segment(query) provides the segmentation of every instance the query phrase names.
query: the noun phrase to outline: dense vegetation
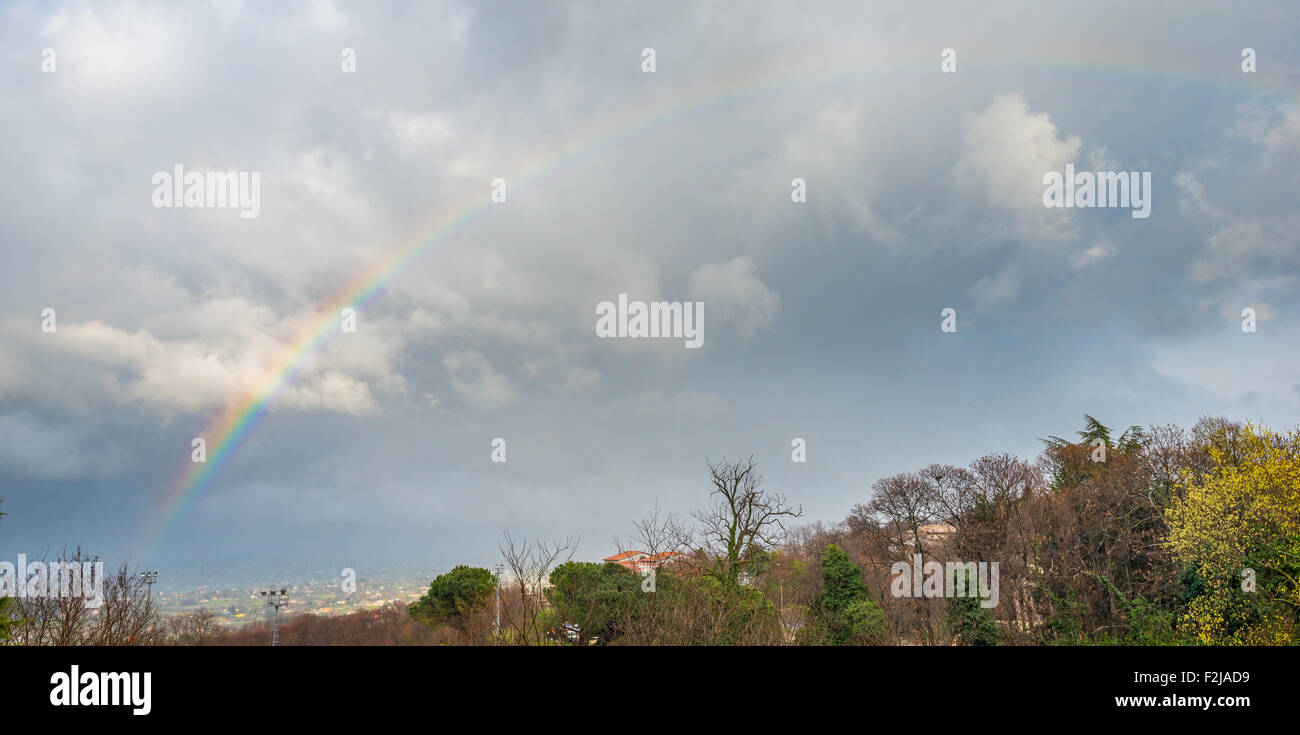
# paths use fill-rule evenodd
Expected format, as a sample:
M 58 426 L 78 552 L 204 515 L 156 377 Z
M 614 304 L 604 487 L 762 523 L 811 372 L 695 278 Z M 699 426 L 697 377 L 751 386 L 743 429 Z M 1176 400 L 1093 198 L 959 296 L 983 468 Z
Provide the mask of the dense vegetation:
M 1049 435 L 1035 461 L 995 452 L 962 467 L 938 464 L 873 482 L 869 495 L 839 523 L 792 525 L 803 511 L 764 486 L 753 460 L 709 464 L 710 489 L 704 508 L 683 519 L 654 510 L 638 522 L 625 547 L 671 558 L 639 573 L 618 564 L 572 561 L 573 542 L 521 542 L 506 534 L 501 545 L 506 574 L 461 565 L 437 577 L 421 600 L 338 617 L 296 616 L 281 622 L 283 644 L 748 645 L 1114 645 L 1293 645 L 1300 629 L 1300 434 L 1206 418 L 1187 431 L 1174 426 L 1130 428 L 1119 435 L 1089 416 L 1076 441 Z M 264 624 L 224 632 L 205 612 L 163 620 L 149 606 L 137 578 L 122 567 L 109 579 L 104 612 L 91 616 L 74 600 L 0 600 L 0 641 L 16 644 L 264 644 L 270 637 Z M 919 557 L 926 564 L 998 563 L 996 606 L 975 595 L 899 596 L 896 566 Z M 958 574 L 961 590 L 975 576 Z
M 527 566 L 530 580 L 549 578 L 549 586 L 503 582 L 507 600 L 541 600 L 533 606 L 510 605 L 506 616 L 536 615 L 538 637 L 495 631 L 485 614 L 471 639 L 477 643 L 916 645 L 1100 645 L 1295 644 L 1300 625 L 1300 435 L 1207 418 L 1188 431 L 1173 426 L 1130 428 L 1119 434 L 1087 415 L 1075 441 L 1047 436 L 1042 454 L 1033 462 L 1004 453 L 989 454 L 964 467 L 936 465 L 875 481 L 869 498 L 839 523 L 786 527 L 801 512 L 764 488 L 752 461 L 710 465 L 711 505 L 685 522 L 655 514 L 639 522 L 631 548 L 679 553 L 657 569 L 652 592 L 644 589 L 642 576 L 621 566 L 567 561 L 541 569 Z M 903 596 L 895 595 L 896 563 L 917 558 L 926 563 L 997 562 L 997 605 L 971 595 Z

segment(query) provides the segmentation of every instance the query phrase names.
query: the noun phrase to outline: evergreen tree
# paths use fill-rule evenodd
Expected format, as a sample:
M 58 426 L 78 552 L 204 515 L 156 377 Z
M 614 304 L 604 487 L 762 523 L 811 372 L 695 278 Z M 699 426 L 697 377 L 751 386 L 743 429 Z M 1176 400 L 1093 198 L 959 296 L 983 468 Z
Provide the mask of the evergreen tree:
M 883 610 L 871 597 L 866 583 L 862 580 L 860 570 L 837 544 L 827 545 L 822 557 L 823 590 L 810 609 L 809 623 L 799 637 L 804 643 L 834 645 L 865 645 L 885 642 L 889 634 L 889 625 Z
M 471 636 L 472 619 L 476 613 L 482 610 L 496 589 L 497 579 L 489 570 L 460 565 L 434 579 L 428 592 L 408 608 L 412 617 L 426 624 L 437 625 L 448 625 L 466 635 L 467 639 Z
M 957 641 L 970 645 L 997 645 L 1001 636 L 1001 630 L 988 609 L 981 605 L 982 598 L 975 596 L 955 596 L 947 600 L 947 622 L 949 631 Z M 971 589 L 964 584 L 965 569 L 957 569 L 954 573 L 959 576 L 955 583 L 957 589 Z

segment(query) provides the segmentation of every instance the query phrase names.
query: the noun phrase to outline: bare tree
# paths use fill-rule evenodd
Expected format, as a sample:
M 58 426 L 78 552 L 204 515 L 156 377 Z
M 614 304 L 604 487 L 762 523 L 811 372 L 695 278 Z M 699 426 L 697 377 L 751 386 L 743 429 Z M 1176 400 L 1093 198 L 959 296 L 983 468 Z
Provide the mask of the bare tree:
M 543 591 L 549 583 L 550 572 L 557 566 L 571 559 L 577 544 L 576 539 L 566 538 L 563 542 L 557 541 L 546 542 L 539 540 L 531 541 L 516 539 L 507 531 L 499 545 L 511 582 L 509 592 L 512 599 L 502 606 L 502 628 L 511 630 L 510 642 L 520 646 L 544 642 L 546 632 L 541 613 L 548 604 Z
M 755 554 L 778 547 L 786 531 L 785 522 L 802 516 L 802 507 L 791 507 L 781 493 L 770 493 L 762 488 L 762 478 L 751 455 L 749 459 L 731 463 L 725 460 L 708 465 L 713 488 L 709 506 L 692 514 L 700 528 L 694 551 L 711 562 L 708 572 L 730 587 L 738 585 L 743 564 Z
M 85 645 L 91 624 L 91 619 L 96 611 L 82 596 L 83 589 L 70 590 L 71 595 L 63 596 L 60 583 L 58 595 L 29 593 L 25 596 L 14 598 L 13 613 L 18 620 L 11 633 L 10 645 Z M 91 557 L 78 547 L 73 552 L 62 552 L 53 564 L 63 568 L 75 568 L 81 570 L 97 562 L 97 557 Z M 40 563 L 47 565 L 43 558 Z
M 158 645 L 165 641 L 166 629 L 158 612 L 150 603 L 144 581 L 123 562 L 112 574 L 108 575 L 104 585 L 104 603 L 99 609 L 88 642 L 93 645 Z
M 932 464 L 916 473 L 920 478 L 931 485 L 938 511 L 944 521 L 954 526 L 958 526 L 967 510 L 979 502 L 973 477 L 967 470 L 951 465 Z
M 633 534 L 626 541 L 615 535 L 614 540 L 615 548 L 619 553 L 636 550 L 645 552 L 653 557 L 664 553 L 680 551 L 689 535 L 677 517 L 670 513 L 664 513 L 657 499 L 653 508 L 648 514 L 633 523 Z
M 939 518 L 944 513 L 937 488 L 918 473 L 905 473 L 875 481 L 873 485 L 873 497 L 867 505 L 858 505 L 853 508 L 849 521 L 851 526 L 863 526 L 868 518 L 878 519 L 884 531 L 889 535 L 891 544 L 896 546 L 896 553 L 906 553 L 909 548 L 924 556 L 926 552 L 926 539 L 920 528 Z
M 61 553 L 57 560 L 46 565 L 49 580 L 43 593 L 15 599 L 14 612 L 18 619 L 9 642 L 16 645 L 153 645 L 165 640 L 165 628 L 156 610 L 149 604 L 144 583 L 124 562 L 114 571 L 97 580 L 96 587 L 102 585 L 102 599 L 98 588 L 91 597 L 86 594 L 87 574 L 100 561 L 78 547 L 74 551 Z
M 913 564 L 912 555 L 919 554 L 923 563 L 935 553 L 939 544 L 922 528 L 946 516 L 942 495 L 945 490 L 952 494 L 960 492 L 962 476 L 953 467 L 933 466 L 922 473 L 904 473 L 878 480 L 872 485 L 873 495 L 869 504 L 854 506 L 848 520 L 849 526 L 871 534 L 878 563 L 901 561 Z M 934 643 L 941 637 L 939 628 L 941 600 L 914 596 L 890 600 L 890 608 L 901 630 L 909 630 L 928 643 Z M 880 567 L 874 566 L 868 570 L 874 576 Z
M 215 639 L 221 634 L 222 630 L 214 615 L 208 609 L 204 608 L 188 614 L 172 616 L 167 622 L 169 636 L 172 643 L 179 645 L 192 646 L 203 645 Z

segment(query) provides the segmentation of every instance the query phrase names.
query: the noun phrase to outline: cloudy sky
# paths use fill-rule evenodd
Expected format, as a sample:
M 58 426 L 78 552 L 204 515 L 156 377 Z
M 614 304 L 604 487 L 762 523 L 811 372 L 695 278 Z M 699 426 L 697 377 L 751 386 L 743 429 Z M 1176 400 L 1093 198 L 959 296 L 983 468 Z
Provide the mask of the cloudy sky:
M 767 481 L 818 520 L 839 520 L 880 476 L 1003 450 L 1034 456 L 1040 436 L 1073 432 L 1085 411 L 1112 425 L 1182 423 L 1212 414 L 1292 427 L 1300 399 L 1297 173 L 1300 169 L 1300 30 L 1290 3 L 1091 4 L 1043 9 L 1036 3 L 553 3 L 0 3 L 0 510 L 0 559 L 75 546 L 148 565 L 278 556 L 495 563 L 498 536 L 580 537 L 579 558 L 600 559 L 654 503 L 682 515 L 706 500 L 706 460 L 754 455 Z M 356 333 L 334 333 L 274 398 L 263 420 L 175 519 L 154 532 L 154 522 L 191 462 L 191 440 L 263 384 L 336 298 L 418 242 L 417 252 L 360 311 Z M 704 302 L 704 347 L 688 351 L 679 340 L 597 339 L 595 305 L 623 293 L 633 299 Z M 1135 220 L 1126 209 L 1045 209 L 1042 176 L 1069 163 L 1081 170 L 1151 171 L 1151 217 Z M 260 214 L 152 206 L 155 172 L 185 170 L 260 172 Z M 438 222 L 470 212 L 462 227 L 436 238 Z M 791 462 L 792 438 L 807 440 L 807 463 Z M 940 331 L 942 309 L 957 310 L 957 332 Z M 1243 333 L 1241 310 L 1256 309 L 1257 332 Z M 491 462 L 493 438 L 506 440 L 507 462 Z M 494 178 L 505 179 L 506 202 L 489 202 Z M 1255 49 L 1257 72 L 1242 72 L 1242 48 Z M 793 178 L 806 181 L 807 202 L 791 201 Z M 42 331 L 42 310 L 55 309 L 57 332 Z M 940 70 L 944 48 L 955 50 L 956 71 Z M 343 71 L 344 48 L 355 51 L 355 72 Z M 654 49 L 654 73 L 642 71 L 645 48 Z

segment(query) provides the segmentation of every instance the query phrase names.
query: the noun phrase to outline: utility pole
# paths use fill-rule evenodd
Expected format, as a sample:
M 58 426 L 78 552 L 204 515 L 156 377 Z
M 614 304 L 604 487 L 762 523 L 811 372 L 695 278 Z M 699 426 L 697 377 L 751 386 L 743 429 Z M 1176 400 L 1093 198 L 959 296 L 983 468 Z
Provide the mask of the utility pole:
M 501 599 L 500 595 L 501 583 L 501 576 L 504 570 L 504 566 L 499 563 L 494 566 L 494 571 L 496 575 L 496 612 L 495 633 L 498 638 L 500 635 L 500 625 Z
M 273 636 L 271 645 L 274 647 L 278 645 L 278 617 L 280 608 L 287 603 L 287 588 L 281 588 L 278 590 L 265 590 L 261 591 L 261 595 L 267 600 L 267 604 L 275 608 L 273 627 Z

